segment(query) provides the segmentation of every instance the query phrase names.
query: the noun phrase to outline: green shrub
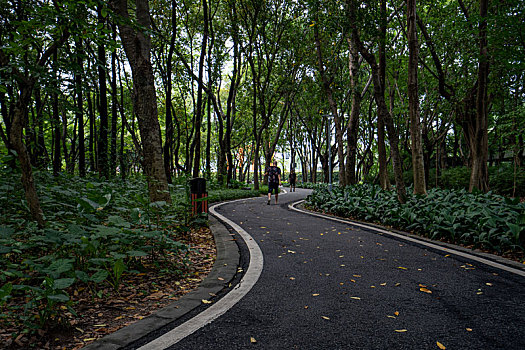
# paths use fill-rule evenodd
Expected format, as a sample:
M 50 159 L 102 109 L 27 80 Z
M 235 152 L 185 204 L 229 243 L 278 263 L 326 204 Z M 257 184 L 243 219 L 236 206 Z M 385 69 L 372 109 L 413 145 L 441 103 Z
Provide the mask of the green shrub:
M 497 251 L 510 250 L 519 251 L 523 250 L 525 239 L 525 203 L 520 203 L 518 199 L 510 199 L 490 193 L 484 194 L 472 194 L 463 189 L 453 190 L 430 189 L 427 196 L 413 195 L 411 189 L 407 188 L 407 201 L 404 205 L 398 202 L 395 191 L 385 191 L 376 185 L 364 184 L 342 188 L 335 186 L 330 194 L 326 186 L 318 185 L 313 193 L 307 197 L 307 204 L 313 208 L 341 216 L 374 222 L 410 231 L 435 239 L 442 239 L 453 242 L 485 247 Z
M 504 164 L 499 166 L 489 167 L 489 186 L 492 191 L 502 195 L 521 197 L 525 197 L 525 167 L 517 168 L 515 172 L 513 164 Z M 516 175 L 516 179 L 515 192 L 514 194 L 514 181 Z

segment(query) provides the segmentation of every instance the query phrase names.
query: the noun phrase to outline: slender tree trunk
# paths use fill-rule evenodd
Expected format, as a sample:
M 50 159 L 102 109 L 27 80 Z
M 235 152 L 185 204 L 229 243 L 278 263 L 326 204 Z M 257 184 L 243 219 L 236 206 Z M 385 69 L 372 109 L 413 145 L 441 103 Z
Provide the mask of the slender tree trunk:
M 339 183 L 342 187 L 346 185 L 345 164 L 344 154 L 343 135 L 341 122 L 335 101 L 333 97 L 333 92 L 330 86 L 331 82 L 326 73 L 322 54 L 322 50 L 317 23 L 314 27 L 314 33 L 318 64 L 319 70 L 322 80 L 324 90 L 330 106 L 332 116 L 334 120 L 336 134 L 337 152 L 339 163 Z M 331 128 L 331 124 L 327 127 Z
M 97 169 L 100 177 L 109 178 L 108 147 L 108 110 L 106 76 L 106 55 L 104 43 L 99 43 L 97 51 L 98 67 L 99 95 L 99 112 L 100 120 L 98 144 L 98 156 Z M 105 19 L 102 15 L 103 5 L 99 5 L 97 12 L 98 12 L 98 25 L 104 27 L 105 25 Z
M 90 90 L 87 93 L 88 115 L 89 121 L 89 137 L 88 141 L 89 141 L 88 145 L 89 155 L 89 168 L 91 172 L 96 170 L 95 166 L 96 162 L 95 157 L 95 144 L 96 136 L 95 138 L 96 129 L 93 103 Z
M 201 133 L 203 96 L 203 89 L 202 84 L 199 84 L 197 94 L 197 106 L 195 122 L 195 128 L 194 141 L 195 149 L 193 167 L 193 177 L 198 177 L 200 173 L 201 157 Z M 204 62 L 206 55 L 206 50 L 209 32 L 208 29 L 208 13 L 207 0 L 202 0 L 204 21 L 204 27 L 199 64 L 199 81 L 202 81 L 204 72 Z
M 37 222 L 39 227 L 44 227 L 44 222 L 43 213 L 40 204 L 35 185 L 29 156 L 26 148 L 23 142 L 23 122 L 27 117 L 27 105 L 29 102 L 31 94 L 31 87 L 22 87 L 22 91 L 19 103 L 15 106 L 13 122 L 10 130 L 11 134 L 10 138 L 14 149 L 17 152 L 22 172 L 22 176 L 21 180 L 25 191 L 25 196 L 33 219 Z
M 134 109 L 138 119 L 143 147 L 143 164 L 148 183 L 150 201 L 165 201 L 171 203 L 171 198 L 169 190 L 161 151 L 160 128 L 158 120 L 157 99 L 155 88 L 153 70 L 151 62 L 151 39 L 147 33 L 140 31 L 135 27 L 120 21 L 119 28 L 121 39 L 133 73 Z M 148 0 L 136 0 L 136 18 L 139 25 L 147 30 L 151 28 Z M 110 0 L 118 15 L 127 20 L 131 19 L 128 12 L 127 0 Z
M 116 176 L 117 160 L 117 132 L 118 106 L 117 83 L 117 79 L 116 64 L 117 66 L 116 50 L 113 50 L 111 54 L 111 68 L 112 72 L 111 89 L 111 96 L 112 100 L 111 105 L 111 115 L 110 144 L 109 170 L 110 176 L 115 177 Z M 116 40 L 117 29 L 114 23 L 112 26 L 113 35 L 113 39 Z
M 82 57 L 84 52 L 81 39 L 76 39 L 75 43 L 76 47 L 77 60 L 77 64 L 79 71 L 75 73 L 76 99 L 77 104 L 76 115 L 78 122 L 79 153 L 79 177 L 85 177 L 86 173 L 85 145 L 84 124 L 83 101 L 82 71 L 83 63 Z
M 390 151 L 393 164 L 394 174 L 396 185 L 396 191 L 398 196 L 398 200 L 403 204 L 406 200 L 406 189 L 403 180 L 401 159 L 399 151 L 399 140 L 397 132 L 395 128 L 393 119 L 389 111 L 385 102 L 384 91 L 385 91 L 384 86 L 381 82 L 381 68 L 377 63 L 375 56 L 367 49 L 361 41 L 354 21 L 355 15 L 354 1 L 350 1 L 350 17 L 353 28 L 353 33 L 356 37 L 356 43 L 360 52 L 371 68 L 374 86 L 374 96 L 378 111 L 378 118 L 382 117 L 385 123 L 387 130 L 390 143 Z
M 347 131 L 347 143 L 348 147 L 347 151 L 346 174 L 346 185 L 353 185 L 357 183 L 356 174 L 357 147 L 359 124 L 359 119 L 361 104 L 361 95 L 358 87 L 359 55 L 355 41 L 353 37 L 348 38 L 349 48 L 349 64 L 350 84 L 350 88 L 352 92 L 352 104 Z
M 61 165 L 62 161 L 61 156 L 61 132 L 60 128 L 61 124 L 60 119 L 58 105 L 58 96 L 57 89 L 52 92 L 52 106 L 53 134 L 53 175 L 57 177 L 61 170 Z M 54 75 L 56 80 L 58 85 L 58 79 L 56 70 L 57 58 L 57 53 L 55 52 L 53 56 L 53 63 Z
M 414 187 L 414 194 L 425 195 L 426 193 L 425 172 L 421 137 L 420 120 L 420 114 L 418 90 L 418 65 L 419 47 L 416 30 L 416 0 L 407 0 L 407 6 L 408 46 L 409 50 L 408 77 L 409 116 L 410 120 L 411 144 Z
M 44 127 L 44 118 L 43 114 L 44 106 L 42 102 L 40 86 L 37 86 L 34 90 L 35 105 L 36 111 L 37 134 L 36 159 L 36 167 L 40 169 L 45 169 L 48 159 L 47 152 L 44 135 L 45 130 Z

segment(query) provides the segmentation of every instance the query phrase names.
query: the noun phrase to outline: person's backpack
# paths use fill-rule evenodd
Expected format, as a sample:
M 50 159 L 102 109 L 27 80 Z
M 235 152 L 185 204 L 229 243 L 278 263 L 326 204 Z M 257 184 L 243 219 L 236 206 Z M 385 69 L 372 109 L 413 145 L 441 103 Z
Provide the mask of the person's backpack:
M 277 183 L 278 181 L 278 168 L 274 166 L 270 166 L 268 170 L 268 182 Z

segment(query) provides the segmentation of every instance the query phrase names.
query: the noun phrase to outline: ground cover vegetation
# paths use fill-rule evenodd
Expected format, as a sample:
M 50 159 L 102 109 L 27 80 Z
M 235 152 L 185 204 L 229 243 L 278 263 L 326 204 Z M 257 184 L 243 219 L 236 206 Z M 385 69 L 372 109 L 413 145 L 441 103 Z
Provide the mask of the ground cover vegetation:
M 490 191 L 511 198 L 523 197 L 525 157 L 524 10 L 521 0 L 396 1 L 316 0 L 296 1 L 210 0 L 109 0 L 0 0 L 0 127 L 2 263 L 6 269 L 0 288 L 3 319 L 8 320 L 14 295 L 34 295 L 26 301 L 29 311 L 19 321 L 30 329 L 51 327 L 48 323 L 75 309 L 71 290 L 78 282 L 96 294 L 103 284 L 118 293 L 130 271 L 168 259 L 174 271 L 187 271 L 184 261 L 191 252 L 190 220 L 182 214 L 188 209 L 187 196 L 180 192 L 189 178 L 206 177 L 210 202 L 266 192 L 265 168 L 276 158 L 283 170 L 283 183 L 292 167 L 296 169 L 299 185 L 310 188 L 331 178 L 342 188 L 360 183 L 379 186 L 386 193 L 393 189 L 399 208 L 427 196 L 436 201 L 459 197 L 478 209 L 477 201 Z M 513 228 L 502 221 L 510 215 L 507 209 L 489 211 L 500 228 L 482 239 L 460 224 L 454 237 L 469 236 L 471 242 L 509 250 L 518 245 Z M 416 220 L 432 235 L 440 233 L 424 216 Z M 443 218 L 420 210 L 413 215 L 429 215 L 441 226 Z M 506 200 L 486 195 L 501 205 Z
M 179 179 L 169 188 L 173 199 L 171 206 L 164 202 L 149 202 L 145 179 L 139 175 L 126 179 L 105 180 L 94 177 L 81 178 L 66 173 L 56 177 L 47 172 L 36 172 L 37 188 L 48 225 L 42 229 L 29 219 L 27 205 L 23 200 L 23 188 L 12 169 L 3 163 L 0 179 L 2 215 L 0 219 L 0 319 L 2 343 L 9 344 L 15 339 L 23 346 L 39 346 L 45 344 L 33 335 L 40 334 L 47 342 L 62 333 L 73 331 L 90 316 L 86 306 L 98 305 L 97 314 L 105 311 L 100 306 L 128 296 L 127 302 L 121 307 L 135 310 L 139 307 L 130 302 L 130 295 L 136 295 L 142 305 L 162 288 L 168 301 L 185 289 L 177 291 L 176 284 L 187 283 L 189 279 L 199 282 L 209 270 L 214 259 L 213 237 L 208 237 L 206 243 L 199 240 L 204 217 L 190 215 L 189 185 L 186 178 Z M 257 195 L 257 191 L 231 190 L 213 184 L 209 190 L 209 203 Z M 108 327 L 98 327 L 97 335 L 76 334 L 77 339 L 95 339 L 104 334 Z M 156 288 L 142 287 L 142 294 L 130 291 L 150 280 Z M 74 337 L 68 340 L 58 336 L 61 341 L 75 344 Z M 87 330 L 88 324 L 81 327 L 84 334 Z M 99 325 L 105 323 L 98 316 Z M 123 317 L 118 312 L 115 317 Z
M 484 249 L 497 253 L 517 253 L 516 257 L 524 262 L 525 232 L 525 202 L 520 202 L 519 198 L 512 199 L 491 193 L 470 193 L 464 189 L 454 190 L 436 188 L 429 190 L 426 196 L 409 194 L 405 203 L 398 202 L 395 191 L 384 190 L 377 185 L 363 184 L 344 187 L 335 186 L 331 192 L 326 185 L 317 185 L 313 193 L 307 197 L 306 205 L 313 209 L 344 217 L 376 223 L 415 233 L 429 238 Z

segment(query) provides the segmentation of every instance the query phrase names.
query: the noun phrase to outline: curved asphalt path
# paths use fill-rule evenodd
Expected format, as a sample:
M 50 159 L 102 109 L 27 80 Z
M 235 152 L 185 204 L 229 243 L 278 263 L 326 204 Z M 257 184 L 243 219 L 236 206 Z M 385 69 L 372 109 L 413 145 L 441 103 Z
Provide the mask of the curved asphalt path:
M 264 267 L 258 281 L 244 297 L 219 318 L 178 342 L 168 349 L 243 349 L 250 348 L 273 349 L 439 349 L 439 345 L 452 349 L 525 349 L 525 278 L 518 275 L 457 256 L 354 226 L 288 210 L 288 205 L 306 196 L 306 189 L 280 196 L 280 204 L 267 206 L 265 198 L 249 199 L 221 205 L 216 211 L 239 225 L 253 237 L 260 247 L 264 257 Z

